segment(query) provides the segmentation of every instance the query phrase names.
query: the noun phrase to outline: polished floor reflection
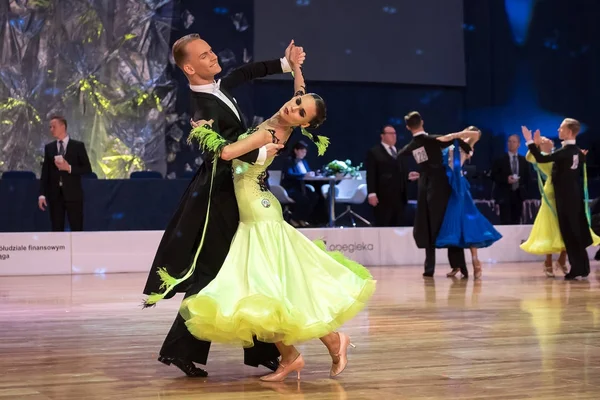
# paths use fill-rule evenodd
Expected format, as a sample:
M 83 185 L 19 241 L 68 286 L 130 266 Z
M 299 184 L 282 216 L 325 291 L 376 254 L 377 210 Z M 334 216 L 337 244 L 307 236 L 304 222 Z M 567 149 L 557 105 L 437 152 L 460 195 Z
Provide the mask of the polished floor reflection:
M 305 357 L 306 365 L 300 383 L 291 378 L 279 384 L 260 383 L 257 378 L 268 371 L 242 366 L 242 350 L 218 344 L 213 346 L 207 369 L 211 376 L 200 379 L 185 378 L 174 368 L 156 362 L 157 352 L 176 312 L 179 300 L 164 301 L 153 309 L 141 310 L 141 290 L 146 278 L 144 274 L 121 274 L 67 277 L 0 277 L 0 399 L 49 399 L 72 400 L 111 399 L 504 399 L 599 399 L 600 394 L 600 273 L 595 265 L 588 281 L 572 282 L 544 278 L 540 264 L 485 265 L 482 281 L 450 279 L 444 277 L 447 268 L 440 267 L 435 279 L 423 280 L 420 267 L 380 267 L 371 269 L 378 282 L 378 289 L 369 307 L 344 328 L 358 348 L 350 350 L 348 369 L 336 380 L 328 379 L 329 357 L 320 342 L 314 341 L 299 346 Z

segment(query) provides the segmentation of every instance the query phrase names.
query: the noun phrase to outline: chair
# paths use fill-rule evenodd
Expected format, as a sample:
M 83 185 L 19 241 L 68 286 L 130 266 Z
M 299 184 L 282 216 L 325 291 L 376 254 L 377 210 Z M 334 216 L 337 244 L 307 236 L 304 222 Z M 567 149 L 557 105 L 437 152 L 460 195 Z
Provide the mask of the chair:
M 346 210 L 334 219 L 337 221 L 348 214 L 352 222 L 353 227 L 356 227 L 356 222 L 354 218 L 355 217 L 359 219 L 368 226 L 372 226 L 368 220 L 356 213 L 351 208 L 353 204 L 355 205 L 364 203 L 368 195 L 367 188 L 367 184 L 361 183 L 362 179 L 358 178 L 359 179 L 344 179 L 337 184 L 335 188 L 335 199 L 336 203 L 341 203 L 346 204 Z M 329 193 L 329 184 L 327 184 L 322 186 L 322 193 L 325 198 L 327 198 Z
M 283 187 L 279 185 L 275 185 L 271 184 L 270 189 L 271 192 L 277 199 L 283 207 L 283 213 L 284 219 L 288 220 L 292 213 L 288 207 L 296 202 L 291 198 L 289 196 L 287 192 Z
M 34 172 L 30 171 L 20 171 L 10 170 L 12 171 L 7 171 L 2 174 L 2 179 L 8 179 L 29 180 L 36 180 L 36 176 Z
M 280 185 L 282 172 L 279 170 L 268 170 L 268 176 L 269 174 L 268 182 L 270 186 L 278 186 Z
M 194 177 L 195 173 L 195 171 L 190 171 L 186 170 L 181 174 L 179 178 L 182 179 L 191 179 Z
M 135 171 L 130 174 L 130 179 L 162 179 L 163 177 L 161 173 L 156 171 Z

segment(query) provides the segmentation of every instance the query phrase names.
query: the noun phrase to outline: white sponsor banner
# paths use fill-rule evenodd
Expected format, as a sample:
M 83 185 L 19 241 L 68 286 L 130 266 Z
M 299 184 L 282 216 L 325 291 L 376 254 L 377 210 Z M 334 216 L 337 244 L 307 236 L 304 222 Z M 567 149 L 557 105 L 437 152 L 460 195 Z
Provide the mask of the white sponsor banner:
M 71 274 L 71 246 L 70 233 L 56 232 L 45 232 L 43 233 L 0 233 L 0 275 L 52 275 Z
M 485 263 L 498 263 L 521 262 L 534 262 L 538 260 L 543 260 L 543 256 L 534 255 L 521 250 L 520 245 L 528 239 L 531 231 L 532 225 L 503 225 L 495 227 L 503 237 L 498 241 L 488 248 L 480 249 L 478 253 L 481 261 Z
M 301 229 L 301 232 L 311 240 L 320 239 L 324 240 L 329 251 L 340 251 L 347 257 L 361 264 L 370 266 L 381 265 L 380 257 L 379 230 L 376 228 L 338 228 L 336 229 L 318 228 L 316 229 Z
M 164 231 L 108 231 L 104 232 L 72 232 L 72 273 L 77 274 L 138 272 L 147 272 L 150 268 Z
M 40 275 L 148 272 L 164 231 L 113 231 L 109 232 L 38 233 L 0 233 L 0 275 Z M 425 251 L 416 247 L 412 234 L 412 226 L 398 228 L 332 228 L 301 229 L 302 233 L 310 239 L 323 239 L 326 243 L 327 249 L 340 251 L 350 258 L 366 266 L 395 266 L 422 265 L 425 257 Z M 520 249 L 520 244 L 528 238 L 531 229 L 531 225 L 516 225 L 514 226 L 497 226 L 496 229 L 503 235 L 502 239 L 485 249 L 479 249 L 479 257 L 483 263 L 542 262 L 544 257 L 528 254 Z M 448 265 L 447 253 L 446 249 L 437 249 L 436 254 L 436 265 Z M 590 246 L 588 252 L 591 261 L 598 249 Z M 464 256 L 470 265 L 470 251 L 466 248 Z
M 504 236 L 488 248 L 477 249 L 479 258 L 483 263 L 501 263 L 542 261 L 544 257 L 527 253 L 520 248 L 521 243 L 528 239 L 532 225 L 508 225 L 494 227 Z M 401 228 L 379 228 L 381 255 L 381 265 L 412 265 L 423 264 L 425 256 L 425 251 L 416 247 L 412 234 L 412 227 L 403 227 Z M 436 265 L 448 265 L 447 250 L 439 248 L 436 252 Z M 592 260 L 597 249 L 590 247 L 587 252 Z M 471 260 L 471 253 L 467 248 L 464 255 L 469 264 Z

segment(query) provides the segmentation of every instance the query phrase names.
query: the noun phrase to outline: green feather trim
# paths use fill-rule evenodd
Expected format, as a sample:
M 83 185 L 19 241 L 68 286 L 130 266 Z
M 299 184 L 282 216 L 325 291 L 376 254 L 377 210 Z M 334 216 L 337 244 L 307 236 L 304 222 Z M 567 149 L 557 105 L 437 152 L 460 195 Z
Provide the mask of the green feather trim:
M 324 136 L 316 136 L 317 140 L 314 141 L 318 151 L 318 155 L 321 156 L 325 153 L 330 143 L 330 141 L 328 137 Z
M 307 137 L 312 141 L 314 140 L 313 135 L 308 131 L 305 128 L 301 127 L 301 131 L 303 135 Z
M 228 143 L 220 134 L 215 131 L 207 124 L 194 128 L 190 133 L 188 137 L 188 143 L 191 144 L 193 140 L 196 140 L 202 149 L 219 155 L 223 147 Z
M 159 276 L 162 283 L 160 287 L 160 289 L 166 288 L 166 287 L 175 285 L 177 281 L 177 278 L 175 278 L 169 275 L 165 267 L 161 267 L 163 268 L 159 268 L 157 272 Z
M 319 136 L 321 135 L 316 136 L 311 133 L 305 129 L 306 128 L 301 127 L 301 131 L 303 135 L 309 138 L 310 140 L 314 142 L 317 148 L 319 156 L 323 156 L 326 151 L 330 142 L 329 138 L 325 136 Z

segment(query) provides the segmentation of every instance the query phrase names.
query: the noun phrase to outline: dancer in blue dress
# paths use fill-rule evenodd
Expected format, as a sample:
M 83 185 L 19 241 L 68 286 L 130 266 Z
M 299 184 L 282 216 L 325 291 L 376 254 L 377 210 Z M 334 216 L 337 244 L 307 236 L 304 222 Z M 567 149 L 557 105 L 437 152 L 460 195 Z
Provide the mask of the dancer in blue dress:
M 447 173 L 452 191 L 445 214 L 443 223 L 436 240 L 436 247 L 440 248 L 453 247 L 469 248 L 471 252 L 475 279 L 480 279 L 482 274 L 481 264 L 478 258 L 477 249 L 487 247 L 499 240 L 502 236 L 485 217 L 480 213 L 471 196 L 469 183 L 462 173 L 462 166 L 469 155 L 464 153 L 458 146 L 451 146 L 444 150 L 444 159 L 446 163 Z M 461 138 L 473 148 L 475 144 L 481 137 L 481 130 L 471 125 L 465 131 L 438 137 L 439 141 L 449 141 Z M 453 278 L 460 270 L 454 267 L 451 272 L 446 275 Z

